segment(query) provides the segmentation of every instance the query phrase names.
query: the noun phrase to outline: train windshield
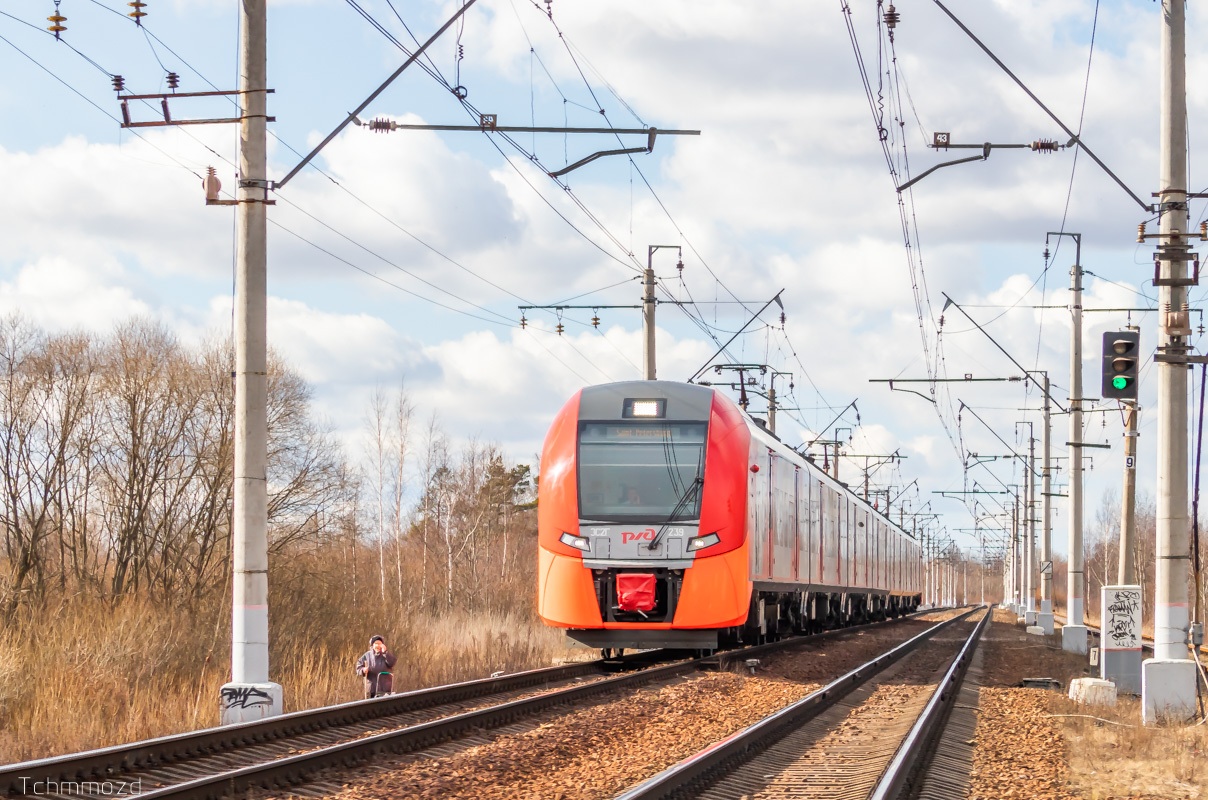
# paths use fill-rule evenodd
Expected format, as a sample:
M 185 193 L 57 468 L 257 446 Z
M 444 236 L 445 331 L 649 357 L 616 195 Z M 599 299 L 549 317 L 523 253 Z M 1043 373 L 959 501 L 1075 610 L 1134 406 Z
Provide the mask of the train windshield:
M 703 478 L 706 423 L 588 423 L 581 423 L 579 435 L 579 501 L 581 518 L 600 521 L 657 520 L 686 520 L 699 518 L 701 492 L 698 480 Z

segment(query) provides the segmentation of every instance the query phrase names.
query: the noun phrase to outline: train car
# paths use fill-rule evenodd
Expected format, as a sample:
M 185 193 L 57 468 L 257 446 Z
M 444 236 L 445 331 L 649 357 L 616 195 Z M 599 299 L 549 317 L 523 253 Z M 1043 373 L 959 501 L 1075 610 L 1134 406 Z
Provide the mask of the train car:
M 604 651 L 660 647 L 702 650 L 902 614 L 917 609 L 921 599 L 921 548 L 909 534 L 779 440 L 717 389 L 664 381 L 634 381 L 586 387 L 569 400 L 554 419 L 544 445 L 539 481 L 538 612 L 547 625 L 565 628 L 571 638 Z

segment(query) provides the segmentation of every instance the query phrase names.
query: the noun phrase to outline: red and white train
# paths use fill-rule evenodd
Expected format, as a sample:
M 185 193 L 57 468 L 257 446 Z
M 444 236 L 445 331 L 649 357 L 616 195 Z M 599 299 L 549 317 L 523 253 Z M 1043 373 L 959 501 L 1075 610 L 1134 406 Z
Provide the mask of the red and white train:
M 720 645 L 898 615 L 915 610 L 921 601 L 921 549 L 912 536 L 776 438 L 720 391 L 702 386 L 662 381 L 639 381 L 585 387 L 556 415 L 544 445 L 539 483 L 538 613 L 548 625 L 565 628 L 570 638 L 606 650 L 660 647 L 712 650 Z

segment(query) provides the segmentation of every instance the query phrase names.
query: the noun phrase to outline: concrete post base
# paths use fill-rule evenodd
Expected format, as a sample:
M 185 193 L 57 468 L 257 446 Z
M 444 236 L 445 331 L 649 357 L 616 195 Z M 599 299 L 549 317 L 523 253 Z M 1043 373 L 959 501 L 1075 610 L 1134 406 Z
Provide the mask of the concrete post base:
M 221 714 L 221 725 L 228 725 L 254 721 L 282 714 L 283 708 L 283 690 L 280 684 L 271 683 L 228 683 L 222 686 L 220 694 Z
M 1062 627 L 1062 646 L 1063 650 L 1084 655 L 1088 653 L 1088 631 L 1085 625 L 1067 625 Z
M 1138 695 L 1142 694 L 1142 653 L 1141 649 L 1117 650 L 1103 648 L 1100 657 L 1100 677 L 1114 682 L 1120 693 Z
M 1044 629 L 1046 635 L 1052 635 L 1054 632 L 1054 615 L 1051 613 L 1040 612 L 1037 616 L 1036 625 Z
M 1037 624 L 1037 611 L 1026 611 L 1024 615 L 1025 619 L 1025 624 L 1030 627 Z
M 1142 720 L 1144 724 L 1166 723 L 1183 724 L 1192 720 L 1196 711 L 1196 671 L 1194 662 L 1188 659 L 1145 659 L 1142 664 Z

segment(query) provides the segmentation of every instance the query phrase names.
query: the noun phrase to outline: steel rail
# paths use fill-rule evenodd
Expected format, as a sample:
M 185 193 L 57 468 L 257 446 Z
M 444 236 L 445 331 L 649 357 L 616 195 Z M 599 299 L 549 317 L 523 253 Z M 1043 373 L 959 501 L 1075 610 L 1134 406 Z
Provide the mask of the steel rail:
M 468 732 L 506 725 L 516 720 L 556 706 L 572 704 L 596 695 L 675 677 L 707 667 L 723 666 L 733 661 L 837 638 L 889 625 L 900 620 L 888 620 L 873 624 L 833 630 L 814 635 L 791 638 L 709 656 L 646 669 L 588 684 L 547 693 L 306 752 L 298 755 L 269 761 L 141 793 L 141 800 L 220 798 L 258 786 L 289 786 L 305 781 L 306 776 L 325 768 L 355 765 L 380 754 L 413 752 L 460 736 Z
M 1152 635 L 1142 634 L 1141 641 L 1142 650 L 1147 650 L 1152 652 L 1154 648 Z M 1086 624 L 1085 627 L 1099 637 L 1101 642 L 1102 636 L 1101 626 Z M 1189 642 L 1187 646 L 1189 650 L 1197 649 L 1200 653 L 1208 655 L 1208 645 L 1202 645 L 1197 648 Z M 1068 621 L 1064 615 L 1058 614 L 1054 614 L 1055 620 L 1059 620 L 1064 624 Z
M 303 781 L 307 775 L 328 767 L 350 766 L 385 753 L 407 753 L 435 745 L 473 731 L 503 726 L 551 707 L 575 703 L 599 694 L 678 676 L 699 669 L 697 659 L 655 667 L 575 687 L 571 687 L 362 738 L 292 756 L 232 770 L 141 793 L 140 800 L 221 798 L 255 787 L 289 786 Z
M 239 748 L 272 742 L 438 706 L 604 672 L 616 663 L 597 660 L 442 686 L 293 713 L 263 720 L 173 735 L 73 754 L 0 766 L 0 791 L 21 796 L 22 786 L 41 781 L 85 781 L 110 778 L 167 765 L 186 767 L 189 759 L 236 752 Z M 555 697 L 538 708 L 539 698 L 516 701 L 341 744 L 315 749 L 310 753 L 223 772 L 221 789 L 213 776 L 142 792 L 147 797 L 220 796 L 229 792 L 232 781 L 248 786 L 284 776 L 290 780 L 330 764 L 356 761 L 393 748 L 393 738 L 411 732 L 418 742 L 437 733 L 475 728 L 488 724 L 497 710 L 502 724 L 518 715 L 576 699 L 596 691 L 608 691 L 633 682 L 655 680 L 669 672 L 724 667 L 738 660 L 876 629 L 935 610 L 929 609 L 902 618 L 790 638 L 717 654 L 625 676 L 558 691 L 539 697 Z M 632 667 L 657 656 L 645 651 L 620 658 L 621 666 Z M 449 722 L 449 727 L 443 732 L 439 722 Z
M 900 745 L 870 795 L 868 800 L 897 800 L 905 797 L 926 765 L 932 753 L 930 746 L 943 727 L 960 691 L 961 686 L 977 645 L 992 616 L 992 610 L 987 607 L 983 618 L 975 627 L 938 685 L 920 716 Z
M 941 630 L 967 617 L 977 609 L 972 609 L 933 626 L 831 682 L 817 691 L 678 763 L 640 784 L 617 796 L 616 800 L 651 800 L 674 797 L 696 797 L 700 785 L 746 761 L 779 739 L 786 730 L 799 726 L 823 713 L 860 686 L 914 650 Z
M 78 753 L 0 766 L 0 789 L 12 794 L 20 793 L 19 782 L 83 779 L 107 776 L 152 764 L 156 765 L 309 733 L 321 729 L 343 726 L 461 701 L 605 672 L 603 659 L 545 668 L 394 694 L 383 697 L 300 711 L 256 721 L 177 734 Z M 632 654 L 620 660 L 627 664 L 640 663 L 644 654 Z

